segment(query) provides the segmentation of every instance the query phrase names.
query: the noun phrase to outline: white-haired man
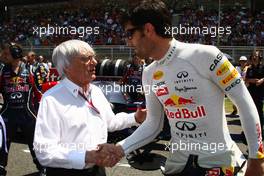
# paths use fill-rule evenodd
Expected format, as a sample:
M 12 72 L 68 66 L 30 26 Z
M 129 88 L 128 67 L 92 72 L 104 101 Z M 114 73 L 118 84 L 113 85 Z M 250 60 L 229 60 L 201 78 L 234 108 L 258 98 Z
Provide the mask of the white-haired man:
M 139 110 L 134 114 L 121 113 L 116 115 L 112 112 L 110 105 L 100 89 L 90 82 L 95 79 L 95 67 L 97 63 L 95 59 L 95 51 L 86 43 L 79 40 L 69 40 L 61 44 L 54 49 L 52 59 L 62 79 L 60 83 L 45 93 L 40 103 L 35 132 L 34 145 L 38 159 L 47 169 L 47 176 L 57 175 L 99 176 L 105 176 L 105 172 L 102 166 L 111 166 L 108 162 L 104 162 L 105 158 L 114 161 L 118 159 L 110 157 L 111 144 L 106 144 L 107 140 L 107 131 L 113 131 L 130 127 L 142 122 L 147 114 L 143 110 Z M 110 146 L 110 150 L 103 150 L 105 144 Z M 103 146 L 98 147 L 99 144 L 103 144 Z

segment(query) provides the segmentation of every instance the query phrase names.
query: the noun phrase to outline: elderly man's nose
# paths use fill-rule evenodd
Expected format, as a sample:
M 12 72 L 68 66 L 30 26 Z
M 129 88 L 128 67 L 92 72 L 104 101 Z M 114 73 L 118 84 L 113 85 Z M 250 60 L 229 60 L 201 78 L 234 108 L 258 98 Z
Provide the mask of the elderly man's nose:
M 94 65 L 96 65 L 97 64 L 97 60 L 94 58 L 93 58 L 91 63 Z

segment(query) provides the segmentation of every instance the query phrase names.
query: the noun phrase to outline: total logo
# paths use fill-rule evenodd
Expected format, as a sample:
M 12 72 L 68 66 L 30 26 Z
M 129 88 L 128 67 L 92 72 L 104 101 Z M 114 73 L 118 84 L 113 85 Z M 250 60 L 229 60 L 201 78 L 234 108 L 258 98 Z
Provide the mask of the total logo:
M 155 80 L 159 80 L 164 76 L 164 72 L 159 70 L 160 71 L 156 71 L 153 75 L 153 79 Z
M 164 105 L 165 107 L 170 106 L 179 107 L 190 104 L 195 104 L 195 103 L 192 98 L 192 97 L 189 99 L 184 98 L 176 95 L 177 94 L 173 94 L 173 95 L 168 98 L 168 99 L 164 101 Z
M 220 68 L 216 71 L 216 75 L 219 76 L 221 76 L 228 72 L 229 71 L 230 71 L 231 66 L 232 66 L 230 62 L 227 60 L 220 66 Z
M 195 110 L 190 110 L 192 109 L 186 108 L 176 109 L 176 111 L 171 111 L 166 108 L 165 109 L 165 114 L 166 114 L 168 118 L 172 118 L 173 120 L 173 118 L 180 119 L 185 118 L 183 119 L 188 119 L 192 118 L 196 119 L 197 118 L 201 118 L 206 116 L 206 112 L 204 106 L 197 106 Z

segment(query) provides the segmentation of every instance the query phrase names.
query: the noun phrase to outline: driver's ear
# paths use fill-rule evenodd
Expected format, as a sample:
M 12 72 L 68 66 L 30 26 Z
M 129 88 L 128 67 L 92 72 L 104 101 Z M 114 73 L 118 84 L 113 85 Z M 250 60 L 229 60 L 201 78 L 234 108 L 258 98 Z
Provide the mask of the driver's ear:
M 144 26 L 145 35 L 152 36 L 155 32 L 155 30 L 154 26 L 150 23 L 146 23 Z

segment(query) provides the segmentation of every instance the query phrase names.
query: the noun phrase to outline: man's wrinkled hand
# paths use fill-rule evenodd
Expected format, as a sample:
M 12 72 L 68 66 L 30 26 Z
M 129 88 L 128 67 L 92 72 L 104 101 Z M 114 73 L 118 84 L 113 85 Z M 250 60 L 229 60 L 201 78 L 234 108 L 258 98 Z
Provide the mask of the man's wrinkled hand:
M 98 150 L 96 151 L 97 155 L 96 164 L 100 166 L 111 167 L 113 167 L 117 162 L 121 160 L 121 159 L 124 155 L 123 148 L 122 150 L 121 146 L 117 146 L 113 144 L 102 144 L 98 145 Z

